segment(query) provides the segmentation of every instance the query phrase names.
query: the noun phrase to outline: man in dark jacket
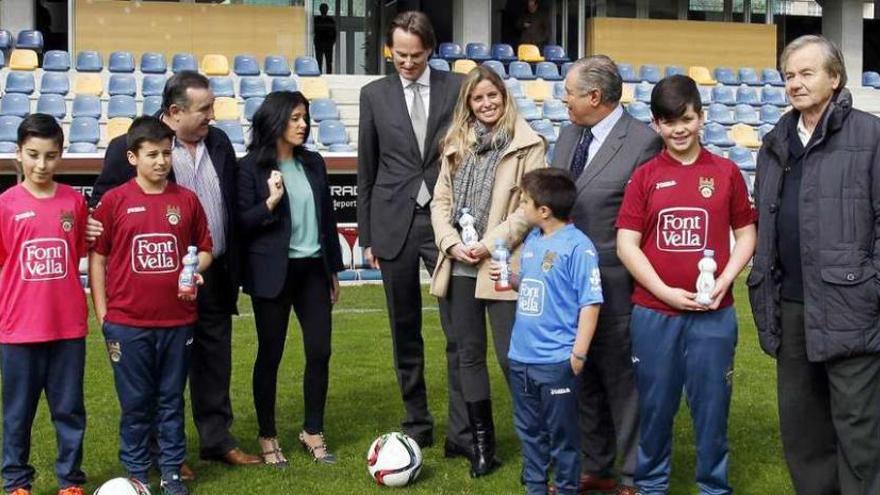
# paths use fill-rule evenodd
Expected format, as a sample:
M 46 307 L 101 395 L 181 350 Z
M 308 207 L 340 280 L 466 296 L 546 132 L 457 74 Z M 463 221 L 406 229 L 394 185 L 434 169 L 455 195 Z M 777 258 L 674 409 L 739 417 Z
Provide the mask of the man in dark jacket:
M 788 95 L 793 107 L 765 138 L 758 159 L 755 199 L 759 214 L 758 246 L 748 283 L 752 308 L 763 350 L 777 359 L 779 416 L 783 448 L 797 494 L 880 494 L 880 282 L 877 278 L 880 267 L 880 119 L 852 108 L 852 98 L 846 87 L 846 72 L 840 51 L 822 36 L 804 36 L 788 44 L 781 57 Z
M 336 40 L 337 31 L 334 19 L 328 15 L 329 8 L 326 3 L 322 3 L 319 7 L 320 15 L 314 17 L 313 24 L 315 53 L 319 66 L 323 63 L 323 73 L 328 74 L 332 73 L 333 47 Z

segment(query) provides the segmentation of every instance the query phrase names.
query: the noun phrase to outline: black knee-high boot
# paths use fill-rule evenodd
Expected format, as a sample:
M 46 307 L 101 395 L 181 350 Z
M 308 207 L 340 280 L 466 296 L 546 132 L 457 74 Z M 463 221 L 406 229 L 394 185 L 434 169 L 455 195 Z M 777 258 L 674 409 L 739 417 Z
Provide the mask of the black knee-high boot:
M 471 465 L 470 474 L 473 478 L 489 474 L 498 468 L 502 464 L 495 456 L 496 445 L 491 403 L 491 399 L 466 403 L 473 439 L 473 451 L 471 457 Z

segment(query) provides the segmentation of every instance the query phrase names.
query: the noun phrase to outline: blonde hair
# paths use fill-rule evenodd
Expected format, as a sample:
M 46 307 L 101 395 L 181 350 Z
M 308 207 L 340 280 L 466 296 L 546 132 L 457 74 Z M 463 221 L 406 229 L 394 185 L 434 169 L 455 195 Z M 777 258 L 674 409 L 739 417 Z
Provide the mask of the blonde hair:
M 502 80 L 495 71 L 484 66 L 478 66 L 470 71 L 466 76 L 462 84 L 449 129 L 441 143 L 441 149 L 445 150 L 450 146 L 454 147 L 456 151 L 448 160 L 453 174 L 472 150 L 477 141 L 474 126 L 476 119 L 470 107 L 469 99 L 476 86 L 483 81 L 488 81 L 494 85 L 501 94 L 503 101 L 503 113 L 494 126 L 493 145 L 513 138 L 517 115 L 516 105 Z

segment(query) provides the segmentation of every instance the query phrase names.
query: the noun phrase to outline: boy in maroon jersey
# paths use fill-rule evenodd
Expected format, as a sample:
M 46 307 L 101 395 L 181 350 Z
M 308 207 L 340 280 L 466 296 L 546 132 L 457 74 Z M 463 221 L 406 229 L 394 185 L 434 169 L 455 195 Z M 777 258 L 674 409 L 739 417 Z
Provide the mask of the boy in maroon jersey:
M 102 325 L 121 409 L 120 432 L 120 459 L 130 476 L 146 484 L 151 462 L 148 441 L 153 424 L 157 426 L 159 449 L 158 461 L 163 495 L 184 495 L 190 493 L 180 479 L 179 471 L 186 454 L 183 393 L 186 381 L 193 325 L 197 318 L 195 297 L 178 298 L 178 279 L 188 245 L 196 245 L 198 250 L 198 272 L 205 270 L 211 262 L 212 245 L 204 212 L 195 193 L 166 180 L 171 169 L 173 131 L 158 119 L 146 116 L 135 119 L 127 134 L 128 160 L 137 170 L 137 177 L 105 194 L 92 215 L 104 225 L 104 232 L 97 240 L 90 258 L 90 277 L 96 317 Z
M 639 395 L 640 437 L 635 480 L 641 494 L 667 494 L 671 462 L 672 425 L 684 387 L 693 419 L 697 448 L 697 482 L 701 493 L 729 494 L 727 424 L 732 387 L 733 362 L 737 336 L 737 323 L 730 287 L 754 252 L 756 237 L 756 212 L 750 203 L 744 179 L 734 162 L 708 152 L 700 146 L 700 130 L 703 122 L 700 94 L 694 81 L 686 76 L 671 76 L 662 80 L 653 88 L 651 106 L 654 120 L 666 147 L 660 154 L 637 169 L 628 183 L 617 221 L 619 257 L 636 280 L 631 327 L 633 358 Z M 705 300 L 695 293 L 701 264 L 707 274 L 711 269 L 710 250 L 715 252 L 714 290 L 711 277 L 705 280 Z M 732 229 L 736 242 L 732 252 L 729 240 Z

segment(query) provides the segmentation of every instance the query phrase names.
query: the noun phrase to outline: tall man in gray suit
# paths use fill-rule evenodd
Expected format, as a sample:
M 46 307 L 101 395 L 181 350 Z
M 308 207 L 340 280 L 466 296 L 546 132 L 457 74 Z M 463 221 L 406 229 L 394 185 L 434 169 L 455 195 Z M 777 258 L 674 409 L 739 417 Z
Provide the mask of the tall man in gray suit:
M 402 429 L 423 447 L 433 445 L 433 419 L 429 412 L 424 375 L 424 347 L 421 333 L 422 311 L 419 265 L 420 258 L 432 273 L 438 257 L 430 216 L 431 195 L 439 173 L 440 152 L 438 143 L 450 122 L 462 79 L 459 74 L 430 70 L 427 63 L 436 43 L 433 27 L 422 12 L 403 12 L 391 22 L 386 37 L 397 73 L 363 86 L 360 96 L 358 167 L 358 221 L 360 242 L 367 260 L 373 267 L 381 268 L 390 321 L 397 377 L 406 411 Z M 455 344 L 447 334 L 447 359 L 449 383 L 449 419 L 445 447 L 446 456 L 468 456 L 471 443 L 466 410 L 457 376 L 457 352 Z M 447 311 L 445 303 L 440 300 L 440 317 L 445 319 Z
M 637 393 L 632 365 L 629 326 L 633 281 L 616 254 L 616 234 L 615 223 L 626 185 L 635 168 L 657 154 L 662 148 L 662 140 L 651 128 L 631 117 L 621 106 L 622 82 L 615 63 L 608 57 L 599 55 L 578 60 L 570 70 L 565 80 L 565 101 L 572 124 L 561 131 L 551 166 L 571 171 L 578 193 L 572 216 L 575 225 L 592 239 L 598 250 L 604 302 L 582 377 L 583 388 L 580 392 L 580 418 L 584 458 L 580 491 L 617 491 L 618 495 L 636 494 L 633 481 L 638 443 Z M 615 459 L 620 458 L 620 485 L 615 476 Z

